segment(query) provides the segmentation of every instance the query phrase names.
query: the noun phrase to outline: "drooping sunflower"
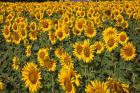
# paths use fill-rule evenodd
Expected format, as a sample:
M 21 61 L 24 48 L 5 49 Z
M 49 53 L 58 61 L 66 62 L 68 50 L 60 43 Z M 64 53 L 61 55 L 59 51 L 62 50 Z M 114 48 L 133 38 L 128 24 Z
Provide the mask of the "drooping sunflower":
M 63 53 L 61 59 L 60 57 L 60 62 L 62 66 L 67 67 L 73 68 L 73 62 L 71 57 L 68 53 L 64 52 L 66 53 Z
M 50 71 L 55 71 L 56 65 L 56 61 L 52 59 L 51 60 L 49 56 L 48 56 L 43 59 L 44 60 L 39 61 L 40 65 L 45 68 L 46 68 Z
M 81 60 L 82 59 L 83 47 L 82 43 L 80 42 L 76 42 L 73 46 L 74 50 L 73 48 L 73 55 L 79 59 L 77 60 Z
M 108 89 L 110 89 L 111 93 L 129 93 L 129 85 L 119 81 L 111 78 L 109 77 L 106 82 L 107 84 Z
M 3 91 L 4 87 L 4 83 L 0 80 L 0 92 Z
M 105 41 L 105 45 L 108 51 L 111 52 L 113 51 L 111 50 L 114 50 L 118 45 L 118 41 L 116 36 L 110 35 L 112 36 L 108 36 L 104 41 Z
M 136 56 L 136 49 L 134 45 L 130 42 L 126 43 L 120 50 L 120 55 L 124 60 L 128 61 L 133 60 Z
M 28 90 L 33 93 L 38 91 L 41 87 L 41 81 L 40 83 L 41 77 L 41 73 L 37 67 L 37 65 L 35 63 L 31 62 L 27 63 L 22 69 L 22 79 L 25 83 L 25 86 L 30 89 Z
M 19 58 L 15 56 L 14 56 L 12 60 L 12 68 L 15 70 L 19 70 Z
M 126 33 L 126 32 L 123 31 L 118 34 L 118 39 L 119 43 L 123 45 L 126 44 L 129 38 Z
M 45 56 L 46 58 L 49 54 L 48 53 L 48 48 L 40 48 L 37 54 L 37 60 L 40 62 L 45 59 Z
M 90 84 L 87 85 L 85 90 L 86 92 L 87 93 L 110 93 L 109 89 L 108 88 L 106 83 L 104 82 L 99 81 L 95 80 L 93 81 L 91 81 Z
M 93 56 L 94 50 L 94 48 L 92 44 L 91 46 L 89 40 L 85 40 L 83 44 L 83 50 L 82 55 L 82 59 L 85 63 L 89 63 L 93 60 L 94 54 Z
M 103 42 L 101 41 L 96 41 L 96 43 L 95 41 L 93 45 L 96 51 L 96 54 L 101 54 L 102 50 L 103 51 L 105 47 Z
M 42 32 L 49 31 L 51 29 L 52 25 L 52 21 L 49 19 L 44 19 L 40 20 L 40 27 L 42 30 Z
M 113 36 L 117 36 L 117 32 L 116 28 L 109 27 L 105 29 L 102 34 L 104 39 L 105 39 L 109 36 L 112 35 Z
M 63 68 L 59 71 L 61 72 L 58 74 L 58 80 L 63 89 L 67 92 L 65 93 L 76 93 L 76 91 L 75 84 L 77 87 L 80 86 L 80 75 L 76 73 L 77 72 L 70 68 Z

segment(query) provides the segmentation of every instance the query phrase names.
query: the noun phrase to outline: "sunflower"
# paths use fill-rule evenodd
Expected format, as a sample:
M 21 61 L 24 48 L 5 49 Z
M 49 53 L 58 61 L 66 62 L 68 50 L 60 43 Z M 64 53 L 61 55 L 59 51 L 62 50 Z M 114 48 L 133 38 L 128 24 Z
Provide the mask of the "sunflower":
M 117 80 L 115 80 L 109 77 L 107 81 L 106 81 L 108 89 L 110 89 L 111 93 L 129 93 L 129 85 L 124 83 Z
M 4 84 L 0 79 L 0 93 L 4 88 Z
M 123 45 L 126 44 L 129 38 L 126 33 L 126 32 L 123 31 L 118 34 L 118 39 L 119 43 Z
M 125 22 L 121 23 L 121 27 L 124 29 L 128 28 L 129 24 L 128 21 L 123 21 Z
M 86 92 L 87 93 L 110 93 L 109 89 L 108 88 L 106 83 L 104 82 L 99 81 L 95 80 L 93 81 L 91 81 L 90 84 L 87 85 L 85 90 Z
M 41 87 L 41 81 L 40 83 L 41 77 L 41 72 L 39 72 L 39 69 L 38 69 L 36 64 L 32 62 L 28 63 L 22 68 L 22 79 L 25 83 L 25 86 L 30 89 L 28 90 L 33 93 L 38 91 Z
M 37 58 L 39 62 L 40 62 L 46 58 L 49 54 L 48 53 L 48 48 L 40 48 L 37 54 Z
M 33 41 L 37 40 L 38 34 L 38 32 L 36 31 L 30 31 L 29 35 L 29 39 Z
M 130 42 L 126 43 L 120 50 L 120 55 L 124 60 L 128 61 L 133 60 L 136 56 L 136 50 L 134 45 Z
M 73 46 L 74 50 L 73 48 L 73 55 L 79 59 L 77 60 L 81 60 L 82 59 L 83 47 L 82 43 L 80 42 L 76 42 Z
M 66 35 L 62 28 L 59 27 L 55 32 L 55 36 L 61 41 L 65 39 Z
M 68 53 L 64 52 L 66 53 L 63 53 L 61 59 L 60 57 L 60 62 L 62 66 L 67 67 L 73 68 L 73 63 L 71 62 L 73 62 L 71 57 Z
M 80 78 L 81 78 L 79 74 L 77 74 L 77 72 L 70 68 L 62 68 L 59 73 L 58 76 L 58 80 L 63 89 L 67 92 L 65 93 L 76 93 L 76 91 L 75 84 L 77 87 L 80 86 Z
M 77 20 L 76 18 L 75 24 L 75 28 L 80 31 L 82 31 L 83 30 L 86 23 L 86 20 L 83 18 L 78 18 Z
M 12 42 L 16 44 L 20 44 L 21 40 L 20 34 L 18 32 L 20 31 L 16 32 L 13 32 L 12 35 Z
M 55 52 L 55 56 L 59 58 L 61 58 L 63 54 L 64 52 L 65 54 L 65 51 L 63 47 L 58 47 L 60 48 L 56 48 Z
M 85 63 L 89 63 L 93 60 L 94 54 L 93 56 L 94 50 L 94 48 L 92 44 L 91 46 L 89 40 L 85 40 L 83 44 L 83 47 L 82 58 Z
M 96 35 L 96 30 L 94 26 L 95 25 L 89 24 L 91 25 L 87 25 L 85 28 L 84 33 L 87 37 L 92 38 Z
M 56 65 L 56 61 L 52 59 L 51 60 L 49 56 L 48 56 L 43 59 L 44 60 L 39 61 L 40 65 L 41 66 L 48 69 L 50 71 L 55 71 Z
M 40 28 L 41 28 L 43 32 L 48 31 L 51 29 L 52 25 L 52 21 L 49 19 L 44 19 L 40 20 Z
M 19 70 L 19 58 L 15 56 L 14 56 L 12 60 L 12 68 L 15 70 Z
M 19 28 L 18 24 L 15 22 L 12 24 L 12 30 L 15 32 L 17 32 Z
M 116 28 L 109 27 L 105 29 L 102 34 L 104 39 L 111 35 L 116 36 L 117 36 L 117 32 Z
M 112 36 L 108 36 L 105 40 L 105 45 L 108 51 L 111 52 L 113 51 L 111 50 L 113 50 L 118 46 L 118 42 L 117 37 L 110 35 Z
M 38 21 L 42 19 L 43 17 L 43 12 L 39 11 L 35 13 L 35 17 Z
M 32 52 L 31 48 L 32 50 L 32 45 L 26 45 L 25 55 L 28 57 L 31 56 Z
M 4 23 L 3 22 L 3 15 L 0 15 L 0 24 Z
M 96 54 L 102 54 L 100 53 L 104 50 L 105 46 L 104 48 L 104 43 L 101 41 L 96 41 L 93 45 L 96 50 Z
M 32 31 L 36 31 L 37 30 L 37 26 L 36 22 L 31 22 L 30 25 L 30 30 Z
M 54 45 L 55 44 L 57 39 L 55 35 L 55 34 L 52 33 L 54 32 L 49 31 L 49 35 L 48 33 L 49 37 L 49 39 L 52 45 Z
M 4 28 L 2 32 L 2 33 L 4 37 L 5 38 L 9 38 L 11 34 L 10 29 L 8 26 L 4 26 Z
M 75 27 L 73 27 L 72 30 L 73 34 L 79 36 L 81 35 L 82 31 L 83 30 L 79 30 Z

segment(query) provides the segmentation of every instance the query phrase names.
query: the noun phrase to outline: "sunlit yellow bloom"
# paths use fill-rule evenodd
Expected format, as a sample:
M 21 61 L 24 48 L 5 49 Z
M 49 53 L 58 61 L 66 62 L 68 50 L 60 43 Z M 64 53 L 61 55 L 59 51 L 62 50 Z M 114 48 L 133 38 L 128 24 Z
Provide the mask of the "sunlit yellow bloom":
M 92 44 L 91 46 L 89 40 L 85 40 L 83 44 L 83 48 L 82 52 L 83 50 L 82 55 L 82 59 L 85 63 L 89 63 L 93 60 L 94 54 L 93 56 L 94 50 L 94 48 Z
M 42 32 L 49 31 L 52 27 L 52 21 L 49 19 L 42 19 L 40 22 L 40 27 L 42 31 Z
M 82 31 L 83 30 L 86 23 L 86 20 L 84 18 L 80 18 L 76 20 L 75 24 L 75 28 L 80 31 Z
M 31 31 L 29 34 L 29 39 L 33 41 L 36 40 L 37 40 L 38 32 L 36 31 Z
M 0 92 L 3 91 L 4 87 L 4 83 L 0 80 Z
M 86 92 L 87 93 L 110 93 L 110 92 L 107 86 L 107 83 L 95 80 L 93 81 L 91 81 L 90 84 L 87 85 L 85 90 Z
M 46 58 L 49 54 L 48 53 L 48 48 L 40 48 L 37 54 L 37 60 L 40 62 Z
M 118 35 L 118 39 L 119 43 L 123 45 L 127 43 L 128 39 L 129 39 L 126 33 L 127 32 L 122 31 L 124 32 L 120 32 Z
M 14 56 L 12 60 L 12 68 L 15 70 L 19 70 L 19 58 L 15 56 Z
M 62 66 L 73 68 L 73 62 L 71 56 L 67 53 L 63 53 L 61 59 L 60 57 L 60 62 Z
M 41 73 L 37 67 L 37 65 L 35 63 L 31 62 L 27 63 L 22 69 L 22 79 L 25 83 L 25 86 L 30 89 L 28 90 L 33 93 L 37 92 L 41 87 L 41 81 L 40 83 L 41 77 Z
M 32 45 L 27 45 L 26 47 L 25 54 L 27 57 L 31 56 L 32 52 L 31 48 L 32 50 Z
M 108 51 L 111 52 L 113 51 L 111 50 L 113 50 L 118 46 L 118 42 L 117 37 L 114 36 L 113 35 L 106 37 L 107 38 L 103 41 L 105 41 L 105 45 Z
M 21 40 L 20 34 L 18 32 L 20 31 L 16 32 L 13 32 L 11 38 L 12 36 L 12 42 L 14 42 L 16 44 L 20 44 Z
M 50 71 L 55 71 L 56 65 L 56 61 L 52 59 L 51 60 L 49 56 L 48 56 L 43 59 L 39 61 L 40 65 L 45 68 L 46 68 Z
M 73 48 L 73 55 L 79 59 L 77 60 L 81 60 L 82 59 L 83 47 L 82 43 L 78 42 L 76 42 L 73 46 L 74 50 Z
M 37 26 L 36 22 L 31 22 L 30 25 L 30 30 L 32 31 L 36 31 L 37 30 Z
M 96 43 L 95 41 L 93 45 L 96 50 L 96 54 L 101 54 L 101 53 L 104 49 L 105 48 L 104 43 L 100 41 L 96 41 Z
M 63 89 L 67 92 L 65 93 L 76 93 L 76 91 L 75 84 L 77 87 L 80 86 L 80 76 L 81 75 L 77 74 L 77 72 L 70 68 L 65 69 L 67 68 L 63 68 L 59 71 L 61 72 L 58 74 L 58 80 Z
M 55 36 L 61 41 L 65 39 L 66 35 L 62 28 L 58 28 L 55 32 Z
M 4 26 L 4 28 L 2 32 L 2 33 L 4 37 L 5 38 L 9 38 L 11 34 L 10 29 L 8 26 Z
M 50 40 L 52 45 L 56 43 L 57 39 L 54 33 L 50 31 L 49 30 L 48 36 L 49 34 L 49 40 Z
M 84 32 L 84 33 L 87 37 L 92 38 L 96 35 L 96 30 L 93 24 L 89 24 L 87 25 L 86 26 Z
M 108 38 L 108 36 L 112 35 L 113 36 L 117 36 L 117 30 L 115 28 L 109 27 L 105 29 L 102 34 L 104 39 L 107 38 Z
M 64 52 L 65 54 L 65 51 L 63 47 L 58 47 L 60 48 L 56 48 L 55 52 L 55 56 L 59 58 L 61 58 L 63 54 Z
M 120 82 L 117 80 L 113 79 L 109 77 L 107 81 L 106 81 L 108 89 L 110 89 L 110 91 L 112 91 L 114 93 L 129 93 L 129 85 L 122 82 Z
M 120 50 L 120 55 L 124 60 L 128 61 L 133 60 L 136 56 L 136 50 L 134 45 L 130 42 L 126 43 Z

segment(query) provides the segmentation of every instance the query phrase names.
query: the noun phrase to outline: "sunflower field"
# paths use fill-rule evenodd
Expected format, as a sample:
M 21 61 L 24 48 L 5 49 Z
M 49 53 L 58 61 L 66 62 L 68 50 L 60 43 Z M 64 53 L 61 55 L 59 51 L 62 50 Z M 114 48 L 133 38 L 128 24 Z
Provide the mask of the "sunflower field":
M 7 2 L 0 2 L 0 93 L 140 93 L 140 0 L 134 1 L 110 1 L 88 2 L 40 2 L 42 3 L 34 2 L 17 2 L 13 3 Z

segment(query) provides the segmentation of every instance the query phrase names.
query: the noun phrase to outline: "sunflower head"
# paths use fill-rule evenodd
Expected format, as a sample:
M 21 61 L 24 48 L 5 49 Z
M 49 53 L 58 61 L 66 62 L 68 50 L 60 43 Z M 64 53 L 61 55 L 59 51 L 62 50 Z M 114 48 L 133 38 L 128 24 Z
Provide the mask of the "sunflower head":
M 120 50 L 120 55 L 125 61 L 129 61 L 134 59 L 136 56 L 136 49 L 134 45 L 130 42 L 126 43 Z
M 109 90 L 115 93 L 129 93 L 129 85 L 119 81 L 111 78 L 109 77 L 107 81 L 106 81 L 108 89 L 111 89 Z
M 96 41 L 93 45 L 95 50 L 96 50 L 96 54 L 102 54 L 100 53 L 104 50 L 105 46 L 104 48 L 104 43 L 100 41 Z
M 88 63 L 92 61 L 94 56 L 93 54 L 94 52 L 94 48 L 92 44 L 91 46 L 89 40 L 85 40 L 83 44 L 83 47 L 82 58 L 85 63 Z
M 41 72 L 39 72 L 39 69 L 38 69 L 36 64 L 32 62 L 27 63 L 23 68 L 22 71 L 22 79 L 25 83 L 25 86 L 30 89 L 28 90 L 33 93 L 36 92 L 37 92 L 38 89 L 41 88 L 41 81 L 40 83 L 41 77 Z
M 118 35 L 118 39 L 119 43 L 123 45 L 127 43 L 128 39 L 129 39 L 126 33 L 127 32 L 122 31 L 124 32 L 119 33 Z
M 91 81 L 90 84 L 87 85 L 85 90 L 86 92 L 87 93 L 110 93 L 109 89 L 108 88 L 106 83 L 104 82 L 99 81 L 95 80 L 93 81 Z
M 15 70 L 19 70 L 19 58 L 15 56 L 14 56 L 12 60 L 12 68 Z
M 3 91 L 4 87 L 4 83 L 0 80 L 0 92 Z

